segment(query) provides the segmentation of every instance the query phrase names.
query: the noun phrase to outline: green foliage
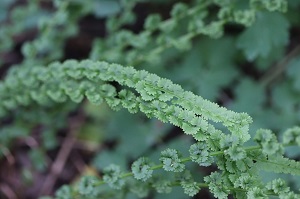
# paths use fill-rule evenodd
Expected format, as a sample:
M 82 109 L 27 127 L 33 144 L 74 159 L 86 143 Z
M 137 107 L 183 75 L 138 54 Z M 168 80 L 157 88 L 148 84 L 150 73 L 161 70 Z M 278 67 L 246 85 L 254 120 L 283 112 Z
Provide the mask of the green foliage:
M 270 171 L 278 173 L 289 173 L 295 175 L 300 175 L 300 163 L 296 161 L 285 158 L 281 156 L 271 156 L 266 158 L 262 158 L 258 157 L 257 160 L 257 164 L 256 162 L 255 167 L 266 170 L 266 171 Z
M 257 14 L 257 18 L 253 25 L 244 31 L 239 37 L 237 43 L 238 48 L 242 49 L 246 57 L 249 61 L 253 61 L 255 59 L 259 57 L 267 57 L 271 52 L 272 48 L 279 48 L 286 45 L 288 42 L 288 33 L 289 23 L 283 15 L 278 13 L 261 12 Z
M 191 145 L 190 150 L 189 148 L 190 156 L 192 161 L 197 163 L 201 166 L 210 166 L 212 164 L 213 160 L 213 159 L 210 155 L 207 144 L 206 144 L 202 142 L 198 142 L 198 143 Z
M 80 181 L 78 185 L 78 192 L 82 195 L 93 195 L 95 190 L 95 185 L 96 181 L 95 177 L 90 176 L 87 176 L 83 177 Z
M 135 161 L 132 165 L 132 172 L 134 176 L 137 180 L 140 180 L 145 181 L 151 177 L 153 172 L 149 163 L 149 160 L 143 157 Z
M 177 186 L 188 198 L 196 195 L 207 187 L 215 198 L 224 199 L 231 195 L 235 198 L 300 198 L 287 178 L 278 178 L 266 183 L 262 176 L 264 171 L 289 175 L 296 177 L 300 175 L 300 162 L 289 157 L 289 146 L 300 147 L 299 106 L 298 87 L 299 58 L 290 58 L 295 52 L 283 59 L 269 77 L 266 67 L 279 60 L 289 42 L 289 28 L 294 25 L 286 14 L 280 13 L 287 11 L 288 5 L 286 0 L 244 1 L 215 0 L 211 1 L 199 0 L 184 2 L 161 2 L 129 0 L 115 1 L 87 1 L 55 1 L 51 4 L 53 11 L 38 10 L 43 5 L 31 0 L 26 7 L 16 6 L 10 16 L 6 12 L 0 17 L 0 22 L 9 16 L 11 21 L 0 30 L 0 53 L 12 50 L 14 41 L 7 39 L 7 35 L 16 35 L 33 27 L 39 31 L 34 40 L 21 43 L 21 50 L 24 60 L 8 69 L 0 83 L 0 157 L 7 157 L 14 140 L 26 137 L 36 128 L 41 135 L 41 146 L 35 146 L 30 149 L 29 155 L 36 170 L 46 171 L 46 152 L 60 146 L 55 133 L 66 128 L 67 118 L 83 112 L 87 119 L 78 131 L 92 139 L 105 143 L 100 153 L 94 157 L 93 164 L 101 174 L 83 177 L 72 185 L 65 185 L 56 191 L 55 198 L 144 198 L 149 197 L 160 198 L 162 193 L 167 198 L 173 198 Z M 90 52 L 89 59 L 84 56 L 73 59 L 65 54 L 67 40 L 83 31 L 78 25 L 79 21 L 92 16 L 105 22 L 105 36 L 95 36 Z M 141 20 L 136 15 L 138 6 L 165 5 L 170 9 L 169 14 L 156 13 L 150 9 Z M 287 81 L 274 88 L 272 80 L 287 65 Z M 284 131 L 281 143 L 278 132 L 291 125 L 296 126 Z M 184 136 L 170 135 L 170 130 L 184 132 Z M 202 167 L 210 167 L 213 171 L 208 175 Z M 8 1 L 0 4 L 7 8 L 13 4 Z M 126 109 L 133 117 L 121 109 Z M 21 24 L 20 19 L 27 21 Z M 113 114 L 110 110 L 119 111 Z M 173 126 L 181 128 L 173 130 Z M 293 9 L 300 5 L 294 4 Z
M 103 170 L 104 174 L 103 178 L 104 182 L 108 184 L 111 188 L 117 189 L 121 189 L 121 188 L 124 184 L 124 182 L 121 178 L 120 180 L 121 171 L 119 166 L 115 165 L 110 165 Z
M 265 130 L 261 129 L 259 130 L 258 130 L 255 137 L 254 136 L 254 140 L 262 146 L 262 152 L 267 155 L 281 154 L 281 146 L 276 139 L 275 133 L 274 135 L 270 130 Z
M 287 145 L 291 144 L 295 144 L 296 143 L 299 147 L 300 145 L 300 128 L 298 127 L 293 127 L 295 128 L 291 128 L 287 130 L 283 133 L 283 143 Z
M 200 185 L 199 187 L 198 183 L 194 182 L 187 182 L 185 181 L 181 183 L 182 188 L 183 186 L 184 192 L 184 193 L 190 196 L 193 196 L 197 194 L 200 190 Z
M 167 149 L 161 152 L 161 156 L 160 160 L 163 164 L 163 166 L 164 170 L 169 171 L 177 172 L 181 172 L 185 169 L 185 165 L 181 163 L 180 157 L 177 151 L 173 149 Z
M 213 172 L 208 176 L 204 178 L 204 180 L 209 186 L 210 191 L 211 191 L 216 198 L 223 199 L 227 198 L 229 191 L 228 191 L 226 186 L 222 185 L 224 182 L 219 172 Z

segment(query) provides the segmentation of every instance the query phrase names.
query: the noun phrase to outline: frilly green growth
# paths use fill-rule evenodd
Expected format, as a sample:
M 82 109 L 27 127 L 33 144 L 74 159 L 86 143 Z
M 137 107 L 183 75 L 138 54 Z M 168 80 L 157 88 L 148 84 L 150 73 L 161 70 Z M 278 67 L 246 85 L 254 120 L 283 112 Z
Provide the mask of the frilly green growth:
M 214 132 L 219 131 L 210 122 L 220 122 L 241 142 L 247 141 L 250 137 L 248 133 L 249 125 L 252 121 L 251 117 L 245 113 L 236 113 L 207 100 L 188 91 L 184 91 L 180 86 L 167 79 L 162 78 L 156 75 L 143 70 L 136 70 L 132 67 L 126 67 L 116 64 L 111 64 L 104 62 L 96 62 L 88 60 L 80 61 L 70 60 L 63 63 L 54 62 L 47 67 L 15 67 L 0 85 L 0 116 L 3 117 L 7 115 L 9 111 L 13 110 L 21 106 L 26 106 L 33 103 L 37 103 L 43 106 L 52 106 L 56 103 L 61 103 L 70 99 L 75 102 L 80 103 L 85 97 L 91 102 L 97 105 L 105 101 L 113 110 L 118 110 L 122 107 L 127 108 L 132 114 L 140 111 L 144 113 L 149 117 L 155 117 L 164 122 L 169 122 L 183 129 L 185 133 L 190 134 L 197 140 L 205 140 Z M 117 82 L 123 89 L 119 91 L 110 83 Z

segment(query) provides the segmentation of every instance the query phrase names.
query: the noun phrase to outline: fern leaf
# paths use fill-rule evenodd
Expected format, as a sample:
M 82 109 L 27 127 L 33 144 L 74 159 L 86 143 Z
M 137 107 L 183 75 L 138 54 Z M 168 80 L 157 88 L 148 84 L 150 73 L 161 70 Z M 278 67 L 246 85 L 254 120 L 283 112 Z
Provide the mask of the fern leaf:
M 300 162 L 290 159 L 286 158 L 282 156 L 271 156 L 265 159 L 256 159 L 257 162 L 256 162 L 254 166 L 258 169 L 263 170 L 269 171 L 277 173 L 285 173 L 295 175 L 300 175 Z

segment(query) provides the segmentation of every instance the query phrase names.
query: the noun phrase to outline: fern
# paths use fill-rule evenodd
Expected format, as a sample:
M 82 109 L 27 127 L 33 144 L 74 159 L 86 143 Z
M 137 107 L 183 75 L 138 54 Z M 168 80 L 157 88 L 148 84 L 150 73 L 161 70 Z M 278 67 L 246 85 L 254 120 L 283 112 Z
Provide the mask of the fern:
M 237 137 L 243 142 L 247 141 L 250 137 L 248 133 L 249 124 L 252 120 L 247 114 L 243 113 L 239 114 L 228 110 L 191 93 L 183 90 L 179 85 L 174 84 L 169 80 L 161 78 L 155 75 L 142 70 L 138 71 L 130 67 L 124 68 L 120 65 L 103 62 L 93 62 L 88 60 L 79 62 L 71 60 L 61 64 L 56 62 L 52 64 L 47 68 L 36 67 L 32 69 L 17 70 L 7 77 L 4 83 L 0 85 L 1 99 L 3 104 L 0 108 L 3 112 L 16 108 L 19 104 L 23 104 L 23 99 L 34 101 L 44 106 L 53 102 L 64 102 L 68 96 L 74 102 L 81 102 L 85 96 L 95 104 L 99 104 L 105 99 L 110 106 L 115 110 L 120 105 L 126 108 L 131 112 L 136 112 L 138 109 L 149 116 L 158 118 L 164 122 L 169 121 L 176 126 L 183 128 L 187 133 L 196 137 L 200 134 L 207 135 L 217 130 L 206 121 L 220 122 L 225 126 Z M 115 88 L 109 84 L 104 84 L 100 81 L 115 81 L 129 89 L 133 89 L 141 95 L 137 96 L 129 90 L 117 92 Z M 21 101 L 16 101 L 12 96 L 16 96 Z M 30 79 L 23 79 L 23 76 L 33 77 Z M 2 113 L 3 117 L 6 114 Z
M 146 159 L 141 159 L 135 162 L 132 167 L 133 173 L 123 174 L 118 166 L 112 165 L 104 170 L 103 181 L 113 188 L 120 189 L 126 184 L 123 178 L 133 175 L 136 179 L 145 181 L 152 177 L 152 170 L 162 168 L 167 171 L 180 172 L 185 170 L 184 162 L 192 160 L 203 166 L 209 166 L 213 161 L 212 156 L 216 156 L 218 164 L 225 164 L 225 167 L 219 166 L 224 175 L 235 174 L 254 168 L 268 170 L 275 172 L 299 175 L 300 167 L 298 162 L 278 156 L 273 156 L 274 148 L 281 149 L 282 147 L 271 132 L 267 130 L 258 130 L 255 140 L 261 145 L 242 149 L 241 144 L 249 139 L 248 128 L 251 118 L 245 113 L 239 114 L 221 107 L 189 92 L 184 91 L 179 85 L 174 84 L 170 81 L 144 71 L 138 71 L 130 67 L 126 68 L 116 64 L 109 64 L 105 62 L 93 62 L 88 60 L 79 62 L 72 60 L 62 63 L 55 62 L 46 68 L 38 67 L 20 69 L 12 71 L 1 85 L 2 117 L 11 110 L 23 105 L 22 100 L 16 101 L 14 96 L 18 95 L 18 99 L 23 99 L 25 95 L 31 104 L 35 102 L 43 106 L 52 106 L 53 102 L 58 103 L 63 103 L 69 98 L 75 102 L 81 102 L 85 97 L 93 103 L 99 104 L 106 100 L 108 105 L 117 110 L 121 107 L 127 108 L 132 114 L 139 110 L 152 117 L 156 117 L 165 122 L 169 121 L 175 125 L 183 128 L 187 134 L 196 135 L 200 133 L 205 135 L 199 143 L 191 146 L 190 151 L 191 157 L 181 159 L 180 155 L 175 149 L 169 149 L 162 151 L 160 160 L 163 164 L 151 167 Z M 230 187 L 219 188 L 225 181 L 219 181 L 216 173 L 209 178 L 205 178 L 211 191 L 219 198 L 225 198 L 230 191 Z M 82 181 L 79 191 L 82 194 L 89 194 L 90 187 L 102 184 L 87 179 Z M 225 135 L 208 123 L 209 120 L 222 123 L 234 134 Z M 182 182 L 183 189 L 192 196 L 199 188 L 198 184 L 193 182 Z M 246 190 L 250 187 L 249 179 L 244 177 L 234 180 L 235 186 Z M 218 140 L 217 147 L 204 144 L 204 141 L 213 139 L 213 135 L 218 132 Z M 158 192 L 169 192 L 169 184 L 166 180 L 164 185 L 155 185 Z M 253 158 L 256 162 L 253 167 L 246 159 L 252 157 L 251 151 L 255 152 L 258 149 L 262 149 L 259 157 L 256 153 Z M 112 81 L 118 82 L 124 88 L 118 92 L 115 87 L 108 83 Z M 217 149 L 223 149 L 223 151 L 208 152 L 208 148 Z M 28 79 L 20 78 L 24 76 L 33 77 Z M 271 144 L 271 149 L 267 144 Z
M 157 13 L 147 16 L 142 31 L 136 34 L 130 30 L 121 28 L 135 21 L 133 11 L 136 1 L 120 1 L 123 12 L 110 17 L 106 22 L 108 36 L 104 39 L 97 38 L 92 46 L 91 59 L 79 61 L 75 60 L 68 60 L 64 62 L 51 62 L 61 58 L 65 39 L 77 33 L 76 24 L 80 18 L 94 11 L 91 4 L 85 4 L 78 1 L 56 1 L 52 4 L 57 10 L 52 16 L 39 22 L 40 37 L 21 46 L 25 61 L 10 68 L 0 84 L 0 118 L 9 120 L 18 114 L 19 119 L 11 123 L 4 121 L 0 130 L 0 156 L 9 155 L 9 146 L 14 139 L 21 136 L 27 136 L 30 130 L 24 131 L 23 125 L 30 129 L 35 127 L 25 122 L 36 124 L 41 123 L 53 131 L 62 127 L 60 123 L 52 125 L 53 117 L 65 123 L 66 115 L 75 107 L 74 103 L 88 101 L 97 106 L 101 106 L 104 102 L 113 110 L 118 111 L 125 107 L 131 114 L 141 112 L 150 118 L 156 118 L 162 122 L 169 123 L 182 129 L 184 133 L 194 138 L 188 151 L 171 148 L 163 149 L 156 161 L 144 156 L 132 162 L 129 172 L 119 165 L 112 164 L 102 170 L 103 176 L 85 176 L 73 185 L 61 187 L 55 194 L 56 199 L 75 198 L 123 198 L 132 193 L 140 197 L 148 197 L 154 189 L 159 193 L 170 193 L 174 187 L 180 186 L 186 195 L 193 197 L 203 188 L 208 188 L 216 198 L 222 199 L 232 195 L 236 198 L 269 198 L 270 196 L 282 198 L 300 198 L 299 193 L 293 192 L 284 179 L 275 179 L 265 184 L 260 177 L 261 170 L 277 173 L 284 173 L 296 176 L 300 175 L 300 162 L 282 156 L 288 146 L 300 145 L 300 127 L 294 127 L 285 131 L 281 143 L 271 130 L 259 128 L 252 140 L 258 144 L 249 146 L 248 142 L 252 133 L 248 131 L 253 119 L 246 113 L 239 113 L 220 106 L 184 89 L 170 80 L 144 70 L 122 66 L 131 65 L 138 67 L 148 62 L 158 66 L 163 54 L 174 47 L 181 52 L 192 48 L 193 39 L 201 34 L 213 38 L 220 38 L 224 34 L 224 26 L 228 24 L 238 24 L 246 28 L 236 44 L 244 51 L 248 59 L 252 60 L 258 56 L 268 54 L 269 49 L 253 49 L 249 33 L 261 25 L 261 10 L 285 12 L 287 8 L 287 2 L 283 0 L 250 1 L 246 3 L 234 1 L 220 0 L 209 1 L 195 0 L 194 4 L 176 3 L 170 12 L 170 19 L 165 19 Z M 207 167 L 213 165 L 218 170 L 203 178 L 194 174 L 192 165 Z M 44 164 L 42 151 L 37 149 L 31 151 L 31 157 L 43 170 Z M 270 39 L 271 46 L 284 44 L 284 39 L 276 43 L 274 39 Z M 0 49 L 8 50 L 11 46 L 5 43 Z M 48 142 L 48 147 L 53 148 L 57 143 Z M 216 17 L 208 11 L 215 8 Z M 61 108 L 58 114 L 54 111 L 57 107 Z M 78 12 L 72 13 L 74 8 L 79 8 Z M 65 31 L 58 32 L 56 28 L 61 28 Z M 52 138 L 45 135 L 44 141 Z M 288 28 L 285 23 L 283 32 Z M 222 60 L 213 64 L 220 65 Z M 92 61 L 102 59 L 109 61 Z M 151 71 L 159 70 L 152 67 Z M 116 62 L 121 64 L 114 64 L 109 62 Z M 1 42 L 4 37 L 0 35 Z

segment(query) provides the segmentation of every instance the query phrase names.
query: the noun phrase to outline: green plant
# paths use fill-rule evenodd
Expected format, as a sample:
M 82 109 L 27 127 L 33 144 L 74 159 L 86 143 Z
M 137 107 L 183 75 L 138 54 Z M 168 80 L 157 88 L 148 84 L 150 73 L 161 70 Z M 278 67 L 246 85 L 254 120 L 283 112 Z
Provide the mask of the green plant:
M 89 59 L 81 60 L 69 59 L 63 62 L 53 60 L 62 58 L 63 53 L 61 47 L 68 36 L 75 35 L 76 24 L 80 17 L 93 12 L 92 5 L 97 5 L 96 1 L 85 3 L 78 1 L 54 1 L 58 11 L 41 26 L 41 35 L 35 40 L 24 45 L 22 49 L 25 59 L 21 64 L 10 67 L 0 86 L 0 118 L 14 118 L 11 122 L 1 121 L 1 154 L 6 156 L 14 140 L 19 137 L 27 137 L 36 125 L 43 125 L 45 135 L 42 150 L 34 149 L 30 154 L 37 168 L 41 171 L 45 170 L 43 155 L 45 150 L 50 150 L 58 146 L 54 133 L 65 127 L 69 113 L 77 109 L 79 103 L 84 104 L 85 110 L 94 119 L 85 128 L 93 130 L 103 118 L 95 113 L 87 102 L 104 109 L 103 101 L 113 110 L 119 111 L 123 108 L 150 123 L 153 117 L 164 123 L 169 123 L 183 130 L 184 134 L 192 136 L 183 148 L 169 147 L 158 148 L 156 154 L 151 154 L 151 145 L 162 137 L 153 133 L 148 146 L 133 145 L 141 147 L 139 154 L 133 146 L 130 150 L 129 144 L 149 135 L 119 134 L 110 136 L 124 138 L 130 136 L 131 141 L 126 140 L 127 144 L 119 144 L 119 150 L 125 150 L 124 154 L 133 159 L 129 167 L 130 171 L 126 173 L 126 162 L 122 162 L 124 158 L 107 151 L 106 164 L 114 157 L 118 164 L 104 165 L 100 166 L 103 177 L 86 176 L 74 185 L 64 185 L 55 194 L 56 199 L 73 198 L 122 198 L 149 197 L 155 191 L 159 193 L 170 193 L 173 187 L 182 187 L 185 194 L 190 197 L 195 196 L 202 188 L 208 188 L 214 197 L 222 199 L 231 195 L 235 198 L 263 198 L 278 197 L 284 199 L 299 198 L 300 194 L 291 186 L 289 177 L 283 176 L 265 182 L 261 176 L 264 171 L 300 177 L 300 162 L 284 153 L 292 146 L 300 147 L 300 127 L 289 128 L 283 132 L 281 142 L 273 131 L 259 127 L 258 123 L 251 129 L 252 117 L 262 118 L 264 98 L 262 94 L 250 93 L 249 88 L 258 93 L 268 87 L 273 80 L 268 75 L 255 91 L 256 84 L 250 79 L 243 80 L 235 90 L 237 95 L 233 104 L 221 102 L 238 111 L 232 111 L 184 89 L 167 78 L 162 78 L 154 73 L 182 82 L 184 87 L 206 95 L 211 100 L 216 100 L 222 87 L 233 82 L 239 76 L 234 68 L 236 50 L 229 52 L 226 48 L 234 42 L 233 38 L 227 36 L 224 27 L 230 23 L 245 28 L 236 40 L 238 48 L 242 50 L 247 61 L 256 61 L 255 65 L 261 70 L 280 55 L 288 40 L 287 30 L 290 24 L 280 13 L 272 11 L 287 11 L 287 1 L 277 0 L 240 2 L 236 1 L 192 1 L 188 4 L 176 3 L 170 13 L 171 17 L 165 20 L 158 14 L 149 15 L 145 20 L 144 30 L 136 34 L 129 30 L 122 29 L 124 24 L 134 23 L 134 15 L 131 10 L 138 1 L 123 1 L 120 5 L 125 11 L 119 16 L 120 10 L 112 6 L 112 11 L 105 14 L 108 18 L 106 25 L 109 36 L 95 39 Z M 185 83 L 187 77 L 175 76 L 180 73 L 187 74 L 195 72 L 191 65 L 200 51 L 203 55 L 199 62 L 208 67 L 200 67 L 201 72 L 206 74 L 199 82 L 203 79 L 209 84 L 201 85 Z M 261 43 L 254 34 L 267 22 L 274 22 L 277 27 L 283 27 L 272 37 L 271 25 L 261 36 L 266 39 Z M 294 75 L 298 59 L 290 63 L 291 84 L 298 88 L 297 80 Z M 183 64 L 170 72 L 166 69 L 176 64 L 176 57 L 184 53 Z M 275 89 L 274 93 L 286 92 L 293 95 L 289 85 L 284 83 Z M 130 128 L 140 131 L 149 131 L 149 126 L 129 123 Z M 197 45 L 192 44 L 199 35 L 205 35 L 217 40 L 207 39 Z M 199 168 L 212 166 L 213 170 L 208 176 L 199 172 Z M 282 103 L 290 110 L 296 107 L 295 103 L 287 100 Z M 121 126 L 126 117 L 120 115 L 121 119 L 108 118 Z M 65 34 L 58 34 L 53 28 L 65 27 Z M 277 111 L 283 109 L 280 101 L 274 101 Z M 138 112 L 145 114 L 149 119 L 143 118 Z M 221 78 L 225 72 L 229 73 L 228 77 Z M 272 48 L 278 48 L 276 53 L 272 54 Z M 167 124 L 161 132 L 167 132 Z M 238 113 L 245 108 L 247 113 Z M 297 96 L 291 98 L 297 102 Z M 271 124 L 269 128 L 277 128 Z M 294 182 L 300 181 L 298 177 Z M 51 43 L 56 38 L 57 42 Z M 121 64 L 110 64 L 116 62 Z

